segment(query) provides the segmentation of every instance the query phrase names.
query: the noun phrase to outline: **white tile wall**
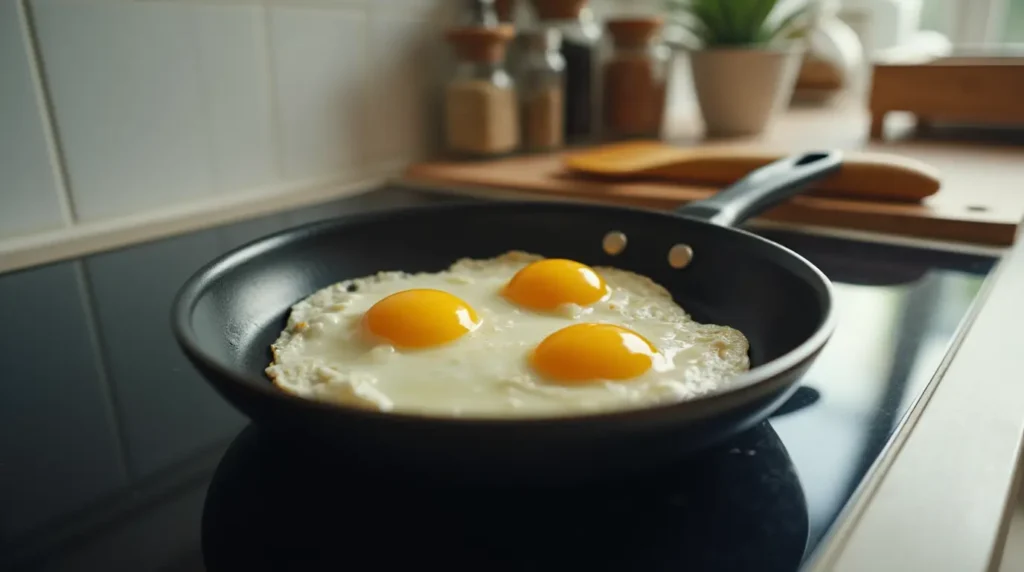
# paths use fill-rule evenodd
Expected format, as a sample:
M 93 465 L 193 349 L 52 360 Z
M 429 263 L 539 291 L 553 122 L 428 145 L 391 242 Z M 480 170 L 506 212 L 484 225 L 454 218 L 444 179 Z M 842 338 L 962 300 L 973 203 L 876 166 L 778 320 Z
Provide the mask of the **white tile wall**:
M 86 221 L 153 209 L 205 196 L 213 191 L 211 139 L 206 129 L 202 87 L 197 69 L 198 52 L 191 11 L 189 6 L 166 3 L 102 3 L 46 0 L 33 3 L 43 60 L 55 107 L 55 117 L 67 166 L 69 186 L 79 218 Z
M 55 137 L 62 155 L 75 224 L 100 222 L 140 213 L 158 213 L 171 206 L 323 178 L 356 181 L 402 161 L 422 156 L 439 141 L 441 84 L 449 55 L 440 33 L 462 10 L 459 0 L 0 0 L 0 133 L 3 203 L 0 207 L 0 236 L 41 230 L 61 223 L 60 196 L 51 170 L 22 36 L 15 15 L 19 2 L 29 5 L 41 60 L 39 66 L 52 107 Z M 633 6 L 655 4 L 661 0 L 593 0 L 602 13 L 615 3 Z
M 275 150 L 264 9 L 257 5 L 214 5 L 167 3 L 81 2 L 73 0 L 34 0 L 33 7 L 45 69 L 55 107 L 55 117 L 68 168 L 69 186 L 80 220 L 89 221 L 157 209 L 221 193 L 265 186 L 281 179 Z
M 0 206 L 0 237 L 16 235 L 32 231 L 59 227 L 64 224 L 58 186 L 52 166 L 44 129 L 43 114 L 37 95 L 38 87 L 33 79 L 28 39 L 23 29 L 18 0 L 0 0 L 0 98 Z
M 364 11 L 348 8 L 287 6 L 270 8 L 270 41 L 275 79 L 274 91 L 278 103 L 285 176 L 289 178 L 307 178 L 323 176 L 354 167 L 368 157 L 365 142 L 373 125 L 367 114 L 369 95 L 366 85 L 368 55 L 366 51 L 367 18 Z
M 378 7 L 370 12 L 369 35 L 369 51 L 377 56 L 370 62 L 367 84 L 370 105 L 368 112 L 370 116 L 376 118 L 374 128 L 368 131 L 367 150 L 368 158 L 378 161 L 414 158 L 430 143 L 430 127 L 440 127 L 429 120 L 441 106 L 435 95 L 445 48 L 439 40 L 437 30 L 423 25 L 423 21 L 414 14 Z
M 280 172 L 272 131 L 272 115 L 265 12 L 260 6 L 198 6 L 191 11 L 197 28 L 197 42 L 199 50 L 199 70 L 207 105 L 206 112 L 212 148 L 214 182 L 217 189 L 231 191 L 255 187 L 279 180 Z

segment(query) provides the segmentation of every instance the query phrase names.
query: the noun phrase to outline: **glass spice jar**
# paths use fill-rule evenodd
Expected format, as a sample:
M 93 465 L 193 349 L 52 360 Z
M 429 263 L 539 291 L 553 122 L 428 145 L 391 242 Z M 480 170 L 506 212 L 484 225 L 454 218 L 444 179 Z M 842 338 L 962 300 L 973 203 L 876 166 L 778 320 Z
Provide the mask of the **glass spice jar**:
M 467 7 L 462 18 L 457 24 L 464 26 L 485 26 L 489 27 L 498 25 L 499 19 L 496 7 L 495 0 L 468 0 Z
M 599 79 L 600 63 L 598 57 L 602 31 L 587 4 L 587 0 L 532 0 L 532 4 L 542 26 L 556 29 L 561 33 L 562 39 L 560 50 L 565 61 L 564 123 L 566 140 L 572 143 L 592 141 L 600 134 L 600 83 Z
M 660 134 L 663 120 L 671 51 L 661 40 L 660 35 L 663 24 L 661 19 L 653 17 L 610 19 L 606 24 L 606 29 L 612 40 L 612 50 L 603 68 L 603 104 L 605 133 L 612 138 L 645 137 L 656 137 Z
M 459 59 L 452 78 L 445 88 L 445 135 L 448 149 L 456 155 L 483 157 L 507 154 L 515 150 L 521 141 L 515 83 L 503 65 L 508 44 L 515 35 L 514 28 L 507 25 L 491 27 L 466 27 L 449 30 L 447 37 Z
M 564 146 L 564 119 L 565 61 L 560 52 L 561 34 L 556 28 L 543 28 L 520 35 L 526 50 L 517 83 L 519 90 L 523 140 L 525 148 L 530 151 L 543 151 L 556 149 Z

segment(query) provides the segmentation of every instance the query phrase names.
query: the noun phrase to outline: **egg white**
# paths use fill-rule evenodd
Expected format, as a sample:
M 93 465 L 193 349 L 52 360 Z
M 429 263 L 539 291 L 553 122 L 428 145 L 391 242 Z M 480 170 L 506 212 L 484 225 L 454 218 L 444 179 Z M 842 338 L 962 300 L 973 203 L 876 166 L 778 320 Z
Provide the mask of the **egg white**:
M 272 347 L 274 361 L 265 371 L 280 389 L 307 398 L 371 409 L 444 416 L 489 417 L 557 416 L 642 407 L 657 403 L 685 400 L 714 390 L 749 368 L 748 343 L 742 333 L 729 327 L 696 323 L 675 303 L 667 291 L 646 277 L 611 267 L 594 268 L 610 287 L 608 298 L 587 308 L 571 305 L 549 315 L 522 308 L 506 300 L 499 292 L 518 270 L 542 257 L 521 252 L 510 252 L 490 260 L 462 259 L 440 273 L 381 272 L 375 276 L 348 280 L 323 289 L 294 305 L 286 327 Z M 535 373 L 527 361 L 533 348 L 554 331 L 581 322 L 611 323 L 631 329 L 651 341 L 667 362 L 632 380 L 561 386 Z M 376 302 L 393 293 L 414 288 L 429 288 L 447 291 L 474 307 L 481 321 L 479 327 L 449 344 L 425 349 L 403 350 L 370 341 L 361 327 L 362 315 Z

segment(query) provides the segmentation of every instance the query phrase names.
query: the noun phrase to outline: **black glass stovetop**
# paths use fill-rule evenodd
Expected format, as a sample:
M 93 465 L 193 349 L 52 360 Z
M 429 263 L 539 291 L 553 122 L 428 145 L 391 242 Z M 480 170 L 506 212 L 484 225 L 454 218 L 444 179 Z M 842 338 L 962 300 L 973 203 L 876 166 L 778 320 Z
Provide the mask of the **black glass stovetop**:
M 385 570 L 441 564 L 448 570 L 797 570 L 828 533 L 912 405 L 936 371 L 995 260 L 988 258 L 776 232 L 763 233 L 805 255 L 836 283 L 839 328 L 793 398 L 770 421 L 669 471 L 637 479 L 557 490 L 485 489 L 426 482 L 413 475 L 380 474 L 302 452 L 251 427 L 201 380 L 175 346 L 168 324 L 171 298 L 188 275 L 217 254 L 268 233 L 305 222 L 358 211 L 455 199 L 401 189 L 384 189 L 363 196 L 0 276 L 0 344 L 4 364 L 0 395 L 0 569 L 62 571 Z

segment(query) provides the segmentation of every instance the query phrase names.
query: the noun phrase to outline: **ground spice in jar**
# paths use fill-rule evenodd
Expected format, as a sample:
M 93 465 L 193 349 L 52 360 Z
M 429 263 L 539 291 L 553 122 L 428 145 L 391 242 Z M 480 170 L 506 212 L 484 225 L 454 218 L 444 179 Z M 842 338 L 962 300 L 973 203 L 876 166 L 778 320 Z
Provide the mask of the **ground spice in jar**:
M 606 24 L 614 43 L 614 49 L 604 66 L 603 74 L 604 120 L 606 131 L 612 136 L 626 137 L 635 136 L 657 136 L 660 132 L 664 113 L 668 70 L 668 50 L 655 39 L 663 24 L 656 18 L 614 19 Z
M 451 30 L 447 36 L 459 59 L 454 78 L 448 83 L 445 92 L 445 134 L 448 148 L 456 154 L 474 156 L 489 156 L 505 154 L 513 151 L 518 147 L 520 139 L 518 104 L 514 82 L 503 66 L 507 45 L 514 35 L 512 26 L 470 27 Z
M 451 150 L 468 154 L 495 155 L 508 153 L 516 149 L 519 143 L 519 133 L 516 95 L 513 87 L 499 87 L 486 80 L 458 79 L 451 82 L 446 89 L 446 130 L 448 145 Z
M 557 29 L 542 27 L 520 35 L 525 52 L 522 59 L 520 73 L 517 79 L 517 85 L 520 95 L 524 143 L 529 151 L 549 151 L 563 146 L 565 137 L 564 121 L 565 113 L 565 61 L 560 52 L 561 34 Z
M 524 103 L 524 137 L 526 147 L 531 150 L 549 150 L 562 147 L 564 143 L 564 100 L 563 89 L 559 86 L 548 86 L 538 89 L 526 95 Z

